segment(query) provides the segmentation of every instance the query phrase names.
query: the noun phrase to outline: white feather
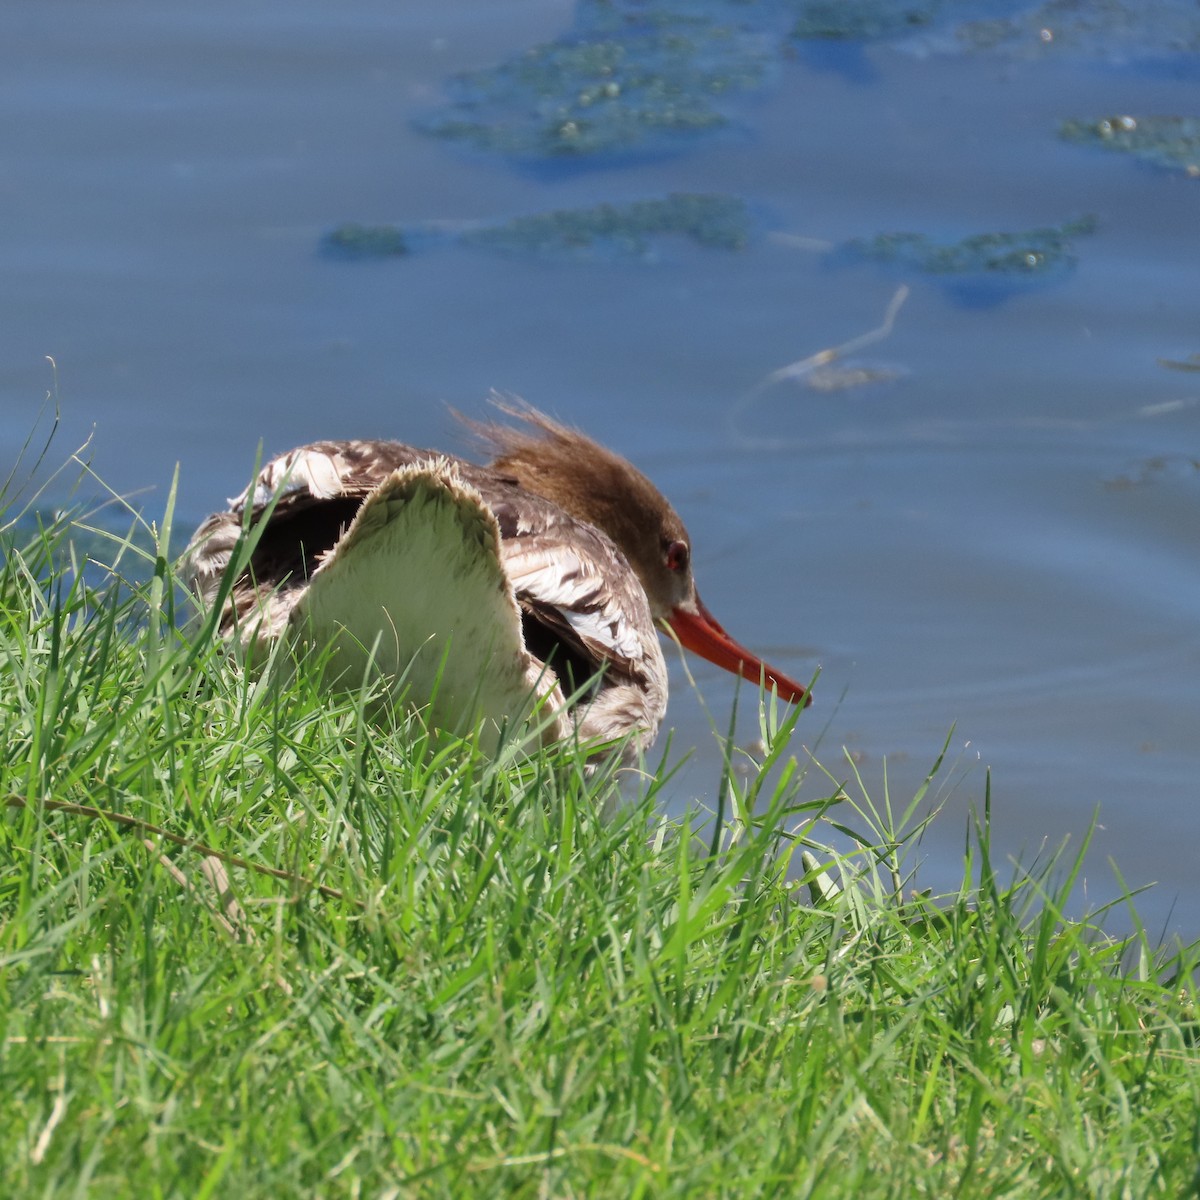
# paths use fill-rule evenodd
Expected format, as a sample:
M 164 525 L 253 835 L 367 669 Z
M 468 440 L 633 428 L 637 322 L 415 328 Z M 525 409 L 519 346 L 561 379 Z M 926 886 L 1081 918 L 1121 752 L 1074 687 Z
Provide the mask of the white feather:
M 494 517 L 476 492 L 464 484 L 451 464 L 443 460 L 401 469 L 386 479 L 366 500 L 347 533 L 316 572 L 291 618 L 299 639 L 334 648 L 330 668 L 342 683 L 352 686 L 369 675 L 379 676 L 421 703 L 429 696 L 434 724 L 464 733 L 485 719 L 498 728 L 526 717 L 540 694 L 557 713 L 549 739 L 563 737 L 562 698 L 555 681 L 525 649 L 518 607 L 499 558 L 499 534 Z

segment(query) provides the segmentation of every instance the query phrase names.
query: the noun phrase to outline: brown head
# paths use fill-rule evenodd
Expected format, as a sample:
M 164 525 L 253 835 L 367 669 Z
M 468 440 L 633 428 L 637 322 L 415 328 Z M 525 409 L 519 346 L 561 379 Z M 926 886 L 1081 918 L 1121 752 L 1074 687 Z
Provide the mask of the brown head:
M 680 643 L 700 656 L 756 684 L 765 681 L 782 699 L 808 704 L 811 698 L 804 687 L 765 663 L 730 637 L 699 599 L 692 572 L 690 538 L 678 514 L 652 483 L 630 463 L 577 431 L 561 425 L 531 407 L 498 404 L 504 413 L 520 419 L 533 430 L 502 424 L 467 422 L 497 453 L 492 466 L 517 480 L 524 489 L 546 498 L 576 518 L 603 530 L 622 551 L 640 580 L 656 623 L 670 628 Z

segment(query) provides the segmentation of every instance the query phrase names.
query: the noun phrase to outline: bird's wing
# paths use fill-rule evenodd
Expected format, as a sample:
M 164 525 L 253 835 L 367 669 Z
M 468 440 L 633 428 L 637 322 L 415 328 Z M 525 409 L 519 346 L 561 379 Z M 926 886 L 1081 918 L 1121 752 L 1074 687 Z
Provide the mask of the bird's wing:
M 256 525 L 254 547 L 245 574 L 235 583 L 223 609 L 221 626 L 227 632 L 258 608 L 266 618 L 258 634 L 264 640 L 280 632 L 292 605 L 324 555 L 335 546 L 368 494 L 398 469 L 435 456 L 430 452 L 388 440 L 322 441 L 299 447 L 264 464 L 250 486 L 229 501 L 229 508 L 206 519 L 195 532 L 185 553 L 185 571 L 202 600 L 211 606 L 220 594 L 223 577 L 247 530 Z
M 524 615 L 523 632 L 527 648 L 556 672 L 570 701 L 579 736 L 585 740 L 609 741 L 629 737 L 625 753 L 635 755 L 652 742 L 666 707 L 666 667 L 645 592 L 626 559 L 604 532 L 574 519 L 558 507 L 514 487 L 506 496 L 504 483 L 492 480 L 480 487 L 502 533 L 501 554 L 504 569 Z
M 345 440 L 316 442 L 294 449 L 265 464 L 252 484 L 238 496 L 229 501 L 231 512 L 243 513 L 248 503 L 255 516 L 274 502 L 275 512 L 347 496 L 365 496 L 397 470 L 418 461 L 443 456 L 398 442 L 382 440 Z
M 361 505 L 347 532 L 320 564 L 289 615 L 295 637 L 330 654 L 326 669 L 351 687 L 376 676 L 399 693 L 406 691 L 428 705 L 437 726 L 465 732 L 486 718 L 496 730 L 522 721 L 537 707 L 547 724 L 543 734 L 557 741 L 569 727 L 556 681 L 526 650 L 519 610 L 501 560 L 499 528 L 491 511 L 448 458 L 414 462 L 386 476 Z
M 648 638 L 657 650 L 657 639 L 644 590 L 622 554 L 604 534 L 547 503 L 531 504 L 526 493 L 518 505 L 494 496 L 488 497 L 503 536 L 501 551 L 504 567 L 522 609 L 547 631 L 592 664 L 592 675 L 602 670 L 632 679 L 643 677 Z

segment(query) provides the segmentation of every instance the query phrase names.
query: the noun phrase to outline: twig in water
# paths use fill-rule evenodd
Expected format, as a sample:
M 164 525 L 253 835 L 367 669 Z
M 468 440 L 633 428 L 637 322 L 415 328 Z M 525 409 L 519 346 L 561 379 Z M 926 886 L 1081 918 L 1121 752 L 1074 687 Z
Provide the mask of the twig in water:
M 901 285 L 894 294 L 886 310 L 882 323 L 876 328 L 834 347 L 825 349 L 771 372 L 742 396 L 730 412 L 729 421 L 735 435 L 742 437 L 737 428 L 738 419 L 753 402 L 767 389 L 781 382 L 800 379 L 816 370 L 874 343 L 885 339 L 891 334 L 898 314 L 909 295 L 909 286 Z
M 897 314 L 909 295 L 908 285 L 900 285 L 889 304 L 882 323 L 879 327 L 835 347 L 826 349 L 772 372 L 749 392 L 748 396 L 753 396 L 770 386 L 788 379 L 798 379 L 820 366 L 824 366 L 864 347 L 886 338 L 891 334 Z

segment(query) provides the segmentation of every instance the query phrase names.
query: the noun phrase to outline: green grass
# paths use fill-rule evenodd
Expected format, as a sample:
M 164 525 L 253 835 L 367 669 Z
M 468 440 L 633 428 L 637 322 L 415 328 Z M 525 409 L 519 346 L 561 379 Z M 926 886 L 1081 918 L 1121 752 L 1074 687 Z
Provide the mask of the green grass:
M 107 554 L 136 586 L 80 569 L 66 521 L 9 538 L 0 580 L 0 792 L 8 802 L 0 828 L 0 1194 L 11 1196 L 197 1197 L 388 1196 L 1184 1197 L 1200 1194 L 1200 1082 L 1194 948 L 1154 949 L 1141 931 L 1123 942 L 1064 915 L 1078 859 L 1000 870 L 989 858 L 986 812 L 969 839 L 960 891 L 940 898 L 912 894 L 903 859 L 924 810 L 876 811 L 854 779 L 816 803 L 795 799 L 807 766 L 789 758 L 790 718 L 762 713 L 766 762 L 725 776 L 726 814 L 665 818 L 655 800 L 665 772 L 620 781 L 613 770 L 584 771 L 578 753 L 487 761 L 469 743 L 429 737 L 414 720 L 392 726 L 364 717 L 365 696 L 323 697 L 305 673 L 279 688 L 241 673 L 179 599 L 167 550 L 170 515 L 140 568 L 130 539 L 113 539 Z

